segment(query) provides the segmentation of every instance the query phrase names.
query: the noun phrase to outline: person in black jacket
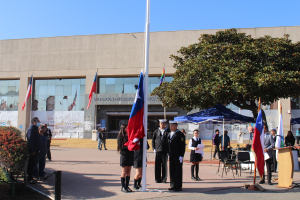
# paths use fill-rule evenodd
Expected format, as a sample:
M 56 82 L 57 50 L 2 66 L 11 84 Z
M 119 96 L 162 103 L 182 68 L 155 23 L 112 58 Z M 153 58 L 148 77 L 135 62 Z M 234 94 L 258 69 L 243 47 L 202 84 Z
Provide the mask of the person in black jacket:
M 169 161 L 170 181 L 170 186 L 169 190 L 180 191 L 182 190 L 182 171 L 183 159 L 185 152 L 185 137 L 183 133 L 177 129 L 177 122 L 173 121 L 170 121 L 170 130 L 168 133 L 168 143 L 169 151 L 168 149 L 169 155 Z
M 33 181 L 33 177 L 36 176 L 37 178 L 37 166 L 39 151 L 39 135 L 38 128 L 40 124 L 38 117 L 34 117 L 31 121 L 32 124 L 27 131 L 26 137 L 29 148 L 29 157 L 27 171 L 28 177 L 28 181 L 32 183 L 35 183 L 35 181 Z
M 199 164 L 203 159 L 203 150 L 200 152 L 202 153 L 196 152 L 199 148 L 198 145 L 203 143 L 199 137 L 199 132 L 196 128 L 193 132 L 194 137 L 190 139 L 189 146 L 187 147 L 191 150 L 190 157 L 190 162 L 192 163 L 191 168 L 191 179 L 194 180 L 199 181 L 201 180 L 199 177 Z M 196 174 L 196 178 L 195 175 L 195 174 Z M 193 173 L 195 172 L 197 173 Z
M 143 138 L 139 140 L 140 148 L 139 150 L 134 151 L 134 167 L 136 170 L 136 172 L 134 180 L 134 189 L 136 190 L 141 189 L 142 172 L 143 166 L 143 142 L 144 138 Z M 149 145 L 147 141 L 147 149 L 149 149 Z
M 48 148 L 47 153 L 47 157 L 50 162 L 51 160 L 51 154 L 50 147 L 52 136 L 51 130 L 47 127 L 47 124 L 44 124 L 46 131 L 45 130 L 44 135 L 48 138 L 47 143 L 47 150 Z
M 127 124 L 122 124 L 120 130 L 117 140 L 118 146 L 117 145 L 117 150 L 120 154 L 120 166 L 122 167 L 121 180 L 121 184 L 122 186 L 121 191 L 124 192 L 132 192 L 132 190 L 128 187 L 129 185 L 131 168 L 132 168 L 134 161 L 134 152 L 128 150 L 127 146 L 124 146 L 124 145 L 128 140 L 127 130 L 128 128 Z
M 154 151 L 155 155 L 155 181 L 158 183 L 164 182 L 164 184 L 167 180 L 167 162 L 168 144 L 166 126 L 166 119 L 160 119 L 159 121 L 159 125 L 160 127 L 154 131 L 152 141 L 152 147 Z
M 288 131 L 287 136 L 285 138 L 285 143 L 286 147 L 290 146 L 294 146 L 295 144 L 295 137 L 294 137 L 292 132 L 290 131 Z

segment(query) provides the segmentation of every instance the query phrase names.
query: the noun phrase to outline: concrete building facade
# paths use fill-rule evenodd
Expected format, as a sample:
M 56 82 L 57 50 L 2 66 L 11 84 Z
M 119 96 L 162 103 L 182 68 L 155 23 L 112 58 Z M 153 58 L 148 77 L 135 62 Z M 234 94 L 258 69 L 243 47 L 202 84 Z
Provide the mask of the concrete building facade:
M 9 87 L 7 81 L 16 81 L 15 86 L 14 103 L 7 103 L 0 111 L 0 120 L 4 121 L 11 112 L 15 112 L 14 117 L 18 119 L 15 125 L 24 133 L 30 125 L 30 117 L 38 116 L 52 127 L 58 128 L 57 134 L 64 134 L 64 130 L 75 130 L 64 137 L 72 137 L 77 134 L 77 136 L 91 138 L 91 131 L 95 126 L 95 112 L 97 112 L 96 125 L 107 127 L 109 131 L 117 131 L 118 123 L 124 123 L 128 118 L 134 98 L 136 92 L 129 92 L 135 84 L 139 73 L 144 67 L 144 33 L 125 33 L 123 34 L 108 34 L 40 38 L 5 40 L 0 40 L 0 78 L 3 88 Z M 213 34 L 220 30 L 189 30 L 187 31 L 177 31 L 155 32 L 150 33 L 149 77 L 153 77 L 151 83 L 153 87 L 158 86 L 157 81 L 162 72 L 162 68 L 165 67 L 166 75 L 171 82 L 171 77 L 174 72 L 173 63 L 169 56 L 176 53 L 180 48 L 197 42 L 201 34 Z M 238 32 L 249 34 L 255 38 L 267 35 L 274 37 L 281 37 L 285 34 L 289 34 L 292 41 L 296 42 L 300 41 L 300 26 L 286 27 L 254 28 L 238 29 Z M 282 99 L 284 127 L 285 132 L 290 129 L 290 117 L 299 117 L 300 113 L 297 109 L 291 110 L 291 99 Z M 155 121 L 163 116 L 163 108 L 160 101 L 155 97 L 149 97 L 149 120 Z M 98 68 L 98 88 L 97 99 L 95 94 L 89 109 L 87 109 L 89 91 Z M 33 95 L 28 101 L 24 111 L 21 108 L 25 98 L 29 81 L 32 74 L 34 78 Z M 167 110 L 167 119 L 186 114 L 184 110 L 175 108 Z M 2 89 L 8 93 L 1 93 L 3 104 L 10 95 L 8 89 Z M 75 106 L 70 110 L 73 101 Z

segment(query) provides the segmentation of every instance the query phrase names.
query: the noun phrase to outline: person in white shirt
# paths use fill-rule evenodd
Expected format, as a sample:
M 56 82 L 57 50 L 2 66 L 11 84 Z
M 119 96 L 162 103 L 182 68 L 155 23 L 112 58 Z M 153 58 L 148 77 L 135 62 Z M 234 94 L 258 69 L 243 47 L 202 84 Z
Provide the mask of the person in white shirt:
M 199 164 L 203 159 L 203 148 L 201 152 L 201 153 L 195 151 L 199 150 L 199 149 L 198 145 L 203 143 L 199 137 L 199 132 L 196 128 L 193 132 L 194 137 L 190 139 L 188 148 L 191 150 L 190 157 L 190 162 L 192 163 L 191 168 L 191 179 L 196 181 L 200 181 L 201 180 L 199 177 Z M 195 175 L 194 170 L 196 173 L 196 178 Z

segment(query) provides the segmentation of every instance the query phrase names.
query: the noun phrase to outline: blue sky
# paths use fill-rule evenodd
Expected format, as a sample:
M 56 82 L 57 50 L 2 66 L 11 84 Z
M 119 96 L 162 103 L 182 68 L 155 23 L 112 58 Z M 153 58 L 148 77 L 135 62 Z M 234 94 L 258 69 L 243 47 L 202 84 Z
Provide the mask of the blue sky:
M 0 0 L 0 39 L 13 39 L 28 38 L 60 36 L 102 34 L 144 32 L 145 22 L 146 0 Z M 293 26 L 300 25 L 300 17 L 299 12 L 300 4 L 300 0 L 290 0 L 286 1 L 280 0 L 206 0 L 151 0 L 150 13 L 150 31 L 167 31 L 186 30 L 209 29 L 232 28 L 272 27 L 277 26 Z

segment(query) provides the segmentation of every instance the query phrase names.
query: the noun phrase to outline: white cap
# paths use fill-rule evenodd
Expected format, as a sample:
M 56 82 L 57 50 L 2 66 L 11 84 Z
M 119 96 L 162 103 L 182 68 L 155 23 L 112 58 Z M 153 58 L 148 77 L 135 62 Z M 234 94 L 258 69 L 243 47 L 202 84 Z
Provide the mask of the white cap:
M 165 119 L 159 119 L 159 122 L 162 123 L 166 123 L 168 121 Z
M 169 124 L 178 124 L 177 121 L 169 121 Z

